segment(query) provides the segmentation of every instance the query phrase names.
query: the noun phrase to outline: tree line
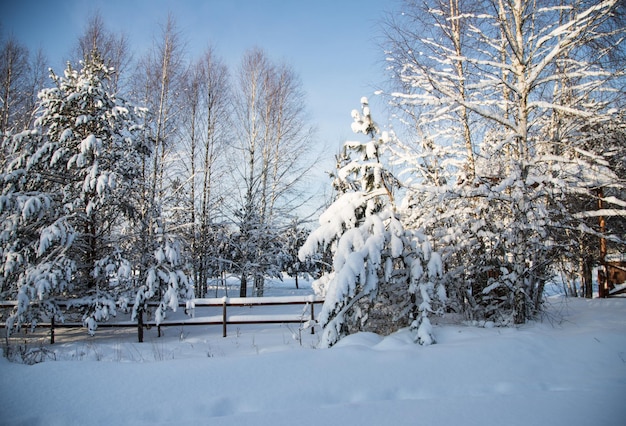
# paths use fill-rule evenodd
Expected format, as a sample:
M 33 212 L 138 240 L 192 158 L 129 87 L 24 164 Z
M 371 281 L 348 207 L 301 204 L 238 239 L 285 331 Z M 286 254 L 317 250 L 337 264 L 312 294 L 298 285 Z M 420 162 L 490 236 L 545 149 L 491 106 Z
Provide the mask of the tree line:
M 249 285 L 262 296 L 265 277 L 307 271 L 315 274 L 314 290 L 327 298 L 320 315 L 324 345 L 331 346 L 343 336 L 362 329 L 385 333 L 409 325 L 420 344 L 435 342 L 430 320 L 434 314 L 451 314 L 480 324 L 517 325 L 541 315 L 546 286 L 559 276 L 568 294 L 592 296 L 592 268 L 605 265 L 607 253 L 623 254 L 626 229 L 624 51 L 624 4 L 617 0 L 543 0 L 423 1 L 405 0 L 400 11 L 381 18 L 388 80 L 380 94 L 389 103 L 392 119 L 385 128 L 376 123 L 366 97 L 352 114 L 354 131 L 362 140 L 345 142 L 331 178 L 334 197 L 310 234 L 290 213 L 301 196 L 300 185 L 310 165 L 302 157 L 311 139 L 301 84 L 289 65 L 274 62 L 259 48 L 248 51 L 233 75 L 211 48 L 195 63 L 185 60 L 180 34 L 170 16 L 153 50 L 133 63 L 136 72 L 123 73 L 130 63 L 126 39 L 107 32 L 98 15 L 91 20 L 76 47 L 82 65 L 69 65 L 62 77 L 53 76 L 53 86 L 40 92 L 40 110 L 26 115 L 6 110 L 11 102 L 1 104 L 8 126 L 4 130 L 3 189 L 0 205 L 3 234 L 2 292 L 17 297 L 16 324 L 56 314 L 54 299 L 72 294 L 83 301 L 85 322 L 92 326 L 128 304 L 141 311 L 147 300 L 159 300 L 158 320 L 183 297 L 207 295 L 208 283 L 230 273 L 240 278 L 240 296 L 246 296 Z M 35 92 L 22 85 L 25 101 Z
M 314 164 L 308 156 L 314 132 L 306 117 L 306 100 L 299 77 L 288 64 L 275 62 L 261 48 L 252 48 L 243 55 L 239 68 L 231 72 L 211 46 L 197 60 L 189 60 L 173 16 L 168 16 L 152 49 L 139 59 L 132 59 L 128 38 L 108 31 L 99 13 L 89 19 L 61 76 L 52 71 L 49 85 L 42 78 L 46 60 L 40 52 L 32 61 L 27 49 L 11 36 L 2 41 L 2 87 L 2 191 L 0 197 L 2 260 L 0 267 L 0 295 L 20 301 L 9 322 L 15 326 L 64 316 L 56 302 L 70 298 L 92 332 L 97 323 L 132 305 L 137 316 L 151 299 L 161 302 L 154 315 L 161 321 L 168 307 L 175 309 L 179 299 L 209 296 L 209 288 L 223 282 L 227 274 L 240 277 L 240 296 L 247 296 L 250 282 L 255 295 L 263 296 L 265 278 L 312 271 L 312 264 L 297 260 L 297 247 L 307 233 L 296 211 L 305 202 L 305 174 Z

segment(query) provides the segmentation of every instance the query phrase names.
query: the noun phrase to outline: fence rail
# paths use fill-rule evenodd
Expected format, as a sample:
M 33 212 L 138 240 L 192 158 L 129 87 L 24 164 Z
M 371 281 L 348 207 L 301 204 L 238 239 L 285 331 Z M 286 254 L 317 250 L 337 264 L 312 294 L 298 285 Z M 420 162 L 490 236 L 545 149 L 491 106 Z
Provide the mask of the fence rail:
M 316 322 L 314 305 L 323 303 L 325 299 L 315 296 L 282 296 L 284 297 L 214 298 L 192 299 L 187 302 L 181 302 L 178 306 L 192 312 L 191 318 L 176 320 L 165 320 L 158 324 L 153 320 L 144 321 L 143 312 L 138 313 L 136 321 L 103 322 L 98 324 L 98 328 L 126 328 L 137 327 L 138 341 L 143 342 L 143 328 L 157 327 L 159 338 L 161 334 L 161 327 L 176 326 L 222 325 L 223 337 L 227 337 L 227 325 L 252 324 L 276 324 L 308 322 L 313 335 Z M 228 315 L 228 307 L 278 306 L 282 305 L 308 305 L 310 309 L 310 315 L 300 314 Z M 54 345 L 55 337 L 55 329 L 64 328 L 83 328 L 85 324 L 76 322 L 56 322 L 53 317 L 49 323 L 38 323 L 37 327 L 50 328 L 50 343 Z M 221 315 L 195 317 L 195 308 L 222 307 Z M 11 308 L 17 305 L 17 301 L 0 301 L 0 308 Z M 72 300 L 56 302 L 59 306 L 72 305 Z M 150 307 L 157 307 L 159 302 L 150 302 L 146 304 Z M 7 323 L 1 322 L 0 328 L 5 328 Z

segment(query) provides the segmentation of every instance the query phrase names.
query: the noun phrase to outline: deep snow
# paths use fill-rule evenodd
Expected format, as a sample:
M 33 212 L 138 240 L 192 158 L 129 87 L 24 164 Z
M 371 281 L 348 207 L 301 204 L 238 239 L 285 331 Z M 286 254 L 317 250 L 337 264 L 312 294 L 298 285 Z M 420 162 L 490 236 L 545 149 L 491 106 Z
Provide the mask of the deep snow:
M 221 338 L 221 326 L 170 327 L 157 339 L 155 329 L 147 330 L 145 343 L 137 344 L 134 330 L 122 331 L 100 330 L 91 338 L 83 331 L 64 331 L 57 344 L 42 346 L 52 352 L 48 361 L 31 366 L 0 360 L 0 424 L 15 425 L 443 425 L 626 425 L 626 298 L 603 300 L 566 299 L 554 296 L 543 320 L 515 328 L 490 328 L 440 323 L 433 328 L 439 343 L 426 347 L 415 345 L 407 329 L 384 338 L 367 332 L 347 337 L 330 349 L 314 349 L 319 334 L 299 333 L 297 325 L 231 326 L 228 338 Z M 311 290 L 288 290 L 286 286 L 270 291 L 270 295 L 301 294 Z

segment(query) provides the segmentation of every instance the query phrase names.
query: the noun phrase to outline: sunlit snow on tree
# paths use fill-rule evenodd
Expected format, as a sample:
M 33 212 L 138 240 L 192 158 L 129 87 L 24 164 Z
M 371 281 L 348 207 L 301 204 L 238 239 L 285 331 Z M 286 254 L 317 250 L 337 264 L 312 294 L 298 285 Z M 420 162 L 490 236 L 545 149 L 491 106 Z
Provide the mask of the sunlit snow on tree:
M 323 252 L 330 248 L 332 255 L 332 269 L 313 283 L 316 292 L 326 298 L 319 319 L 324 331 L 321 342 L 322 346 L 331 346 L 344 336 L 362 330 L 374 330 L 386 333 L 410 324 L 415 333 L 416 341 L 423 344 L 435 343 L 428 315 L 440 306 L 445 299 L 445 289 L 434 284 L 441 275 L 441 261 L 423 234 L 406 230 L 401 222 L 394 200 L 394 191 L 397 187 L 397 181 L 381 162 L 385 144 L 391 136 L 381 132 L 372 120 L 367 98 L 362 98 L 362 111 L 353 111 L 353 132 L 367 135 L 371 139 L 365 143 L 350 141 L 345 143 L 333 184 L 338 193 L 336 201 L 319 217 L 320 226 L 312 232 L 298 254 L 302 260 L 318 251 Z
M 83 313 L 83 320 L 91 334 L 96 330 L 97 323 L 115 315 L 119 307 L 125 308 L 135 291 L 134 267 L 121 246 L 127 224 L 138 216 L 139 182 L 142 156 L 150 152 L 138 136 L 141 127 L 137 113 L 142 113 L 108 92 L 104 84 L 112 71 L 104 66 L 98 52 L 94 51 L 85 59 L 79 71 L 68 65 L 63 77 L 52 74 L 54 87 L 40 92 L 39 114 L 33 128 L 17 134 L 4 141 L 10 148 L 9 164 L 2 175 L 1 216 L 3 261 L 0 265 L 3 296 L 19 300 L 17 308 L 8 321 L 9 329 L 18 328 L 25 323 L 36 325 L 37 321 L 64 318 L 57 302 L 67 299 Z M 186 286 L 186 281 L 176 271 L 178 281 Z

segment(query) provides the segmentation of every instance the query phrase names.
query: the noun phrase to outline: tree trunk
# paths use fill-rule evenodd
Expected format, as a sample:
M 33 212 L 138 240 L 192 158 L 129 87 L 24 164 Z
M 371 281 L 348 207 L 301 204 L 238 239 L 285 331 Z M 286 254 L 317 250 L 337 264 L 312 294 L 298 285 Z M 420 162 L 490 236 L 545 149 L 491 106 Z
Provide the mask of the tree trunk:
M 592 262 L 590 257 L 585 256 L 581 255 L 579 262 L 579 271 L 581 282 L 581 291 L 582 295 L 586 298 L 593 298 L 592 279 Z
M 514 324 L 518 325 L 526 322 L 527 318 L 526 301 L 526 297 L 525 293 L 521 287 L 519 287 L 515 290 L 514 299 Z
M 263 276 L 259 274 L 255 274 L 254 280 L 255 294 L 256 297 L 263 297 L 264 293 L 264 278 Z
M 245 273 L 243 273 L 241 277 L 240 286 L 240 293 L 239 297 L 247 297 L 247 277 Z
M 541 303 L 545 286 L 545 280 L 541 279 L 540 279 L 537 285 L 537 287 L 534 299 L 534 306 L 533 308 L 535 313 L 538 313 L 541 306 Z
M 608 279 L 606 263 L 607 247 L 607 242 L 604 236 L 606 229 L 606 221 L 604 216 L 599 216 L 598 220 L 599 222 L 599 231 L 602 236 L 600 239 L 600 262 L 601 268 L 598 273 L 598 291 L 600 299 L 608 297 Z M 602 188 L 598 190 L 598 209 L 601 210 L 604 208 L 603 198 L 604 198 L 603 190 Z M 602 275 L 600 272 L 602 270 Z
M 143 309 L 141 308 L 137 310 L 137 316 L 138 338 L 138 342 L 141 343 L 143 342 L 143 325 L 144 327 L 143 320 Z

